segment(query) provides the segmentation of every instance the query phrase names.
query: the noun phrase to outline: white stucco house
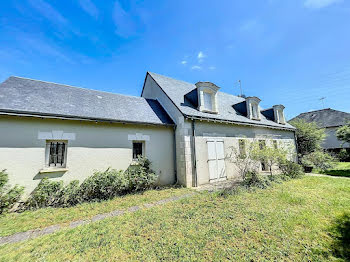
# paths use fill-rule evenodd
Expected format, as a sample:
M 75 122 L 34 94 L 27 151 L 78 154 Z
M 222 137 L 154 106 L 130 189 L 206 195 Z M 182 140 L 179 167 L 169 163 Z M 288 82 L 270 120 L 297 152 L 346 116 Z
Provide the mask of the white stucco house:
M 234 165 L 226 157 L 232 147 L 238 147 L 246 140 L 258 139 L 272 145 L 289 144 L 295 148 L 294 128 L 285 121 L 282 104 L 263 110 L 259 105 L 260 99 L 256 97 L 240 97 L 221 92 L 219 87 L 209 82 L 190 83 L 148 72 L 145 79 L 141 96 L 135 97 L 104 92 L 18 77 L 10 77 L 0 85 L 0 169 L 7 169 L 11 183 L 25 186 L 28 193 L 32 191 L 43 176 L 68 181 L 75 179 L 82 181 L 96 170 L 103 170 L 109 167 L 126 170 L 138 155 L 145 155 L 152 163 L 152 167 L 159 176 L 159 184 L 171 184 L 177 182 L 188 187 L 194 187 L 217 181 L 238 177 Z

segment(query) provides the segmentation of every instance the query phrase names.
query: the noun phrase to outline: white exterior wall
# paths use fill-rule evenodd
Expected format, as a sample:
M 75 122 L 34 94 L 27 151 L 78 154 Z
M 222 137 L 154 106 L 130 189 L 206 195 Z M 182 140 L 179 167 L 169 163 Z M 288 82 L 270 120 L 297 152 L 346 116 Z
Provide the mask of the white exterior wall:
M 195 136 L 196 155 L 197 184 L 201 185 L 209 183 L 208 151 L 207 148 L 207 140 L 214 137 L 223 139 L 224 143 L 225 158 L 225 163 L 227 179 L 238 179 L 239 177 L 237 168 L 229 159 L 233 147 L 238 150 L 239 139 L 246 139 L 249 141 L 256 139 L 266 140 L 266 146 L 273 146 L 273 140 L 278 140 L 278 147 L 292 147 L 295 154 L 296 152 L 295 141 L 293 132 L 259 127 L 246 126 L 230 124 L 222 124 L 210 122 L 196 121 L 195 126 L 196 138 Z
M 132 162 L 132 141 L 128 139 L 129 135 L 141 134 L 149 137 L 149 141 L 145 141 L 145 155 L 152 163 L 152 168 L 159 176 L 159 184 L 171 184 L 175 182 L 174 168 L 173 127 L 118 124 L 63 120 L 55 120 L 21 117 L 10 117 L 0 116 L 0 169 L 6 169 L 9 174 L 11 184 L 25 185 L 27 193 L 31 192 L 39 182 L 42 177 L 47 176 L 55 180 L 62 180 L 66 182 L 76 179 L 82 182 L 86 178 L 92 175 L 95 170 L 102 171 L 110 167 L 115 169 L 126 170 Z M 60 172 L 41 174 L 38 172 L 45 167 L 45 150 L 46 140 L 38 138 L 39 132 L 51 132 L 56 130 L 75 134 L 75 140 L 68 140 L 67 159 L 68 172 Z
M 193 181 L 192 176 L 193 172 L 192 159 L 192 132 L 191 123 L 184 120 L 184 118 L 182 114 L 161 89 L 158 85 L 148 74 L 143 91 L 142 97 L 152 99 L 156 99 L 162 106 L 177 126 L 175 132 L 176 149 L 176 153 L 177 175 L 178 183 L 189 187 L 193 187 Z
M 322 145 L 323 148 L 327 149 L 346 148 L 350 148 L 350 144 L 348 143 L 344 143 L 343 145 L 343 142 L 338 140 L 336 136 L 336 130 L 340 127 L 330 127 L 325 129 L 325 132 L 327 136 L 325 139 L 325 140 Z

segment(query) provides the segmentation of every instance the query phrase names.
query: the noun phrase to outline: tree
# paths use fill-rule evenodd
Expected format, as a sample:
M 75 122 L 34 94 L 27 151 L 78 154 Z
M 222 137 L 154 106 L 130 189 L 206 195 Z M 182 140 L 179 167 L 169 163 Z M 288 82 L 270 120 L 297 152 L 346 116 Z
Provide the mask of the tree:
M 321 144 L 324 140 L 326 136 L 325 131 L 324 129 L 318 127 L 316 123 L 315 122 L 311 122 L 309 123 L 302 119 L 296 119 L 290 122 L 290 124 L 294 126 L 296 129 L 296 137 L 298 149 L 298 154 L 300 158 L 304 156 L 313 152 L 321 150 Z
M 239 175 L 241 176 L 242 180 L 245 180 L 248 173 L 256 171 L 258 169 L 259 163 L 251 157 L 254 146 L 254 143 L 246 143 L 246 140 L 241 140 L 239 145 L 240 149 L 238 149 L 235 147 L 231 147 L 231 151 L 229 156 L 227 157 L 230 162 L 234 163 L 238 170 Z
M 336 134 L 337 138 L 345 143 L 350 143 L 350 122 L 347 123 L 347 124 L 337 129 Z
M 270 172 L 271 175 L 273 175 L 273 168 L 274 166 L 278 166 L 278 164 L 287 159 L 287 154 L 288 154 L 287 150 L 285 150 L 280 148 L 263 145 L 256 143 L 254 143 L 253 148 L 251 155 L 252 159 L 254 160 L 265 164 Z

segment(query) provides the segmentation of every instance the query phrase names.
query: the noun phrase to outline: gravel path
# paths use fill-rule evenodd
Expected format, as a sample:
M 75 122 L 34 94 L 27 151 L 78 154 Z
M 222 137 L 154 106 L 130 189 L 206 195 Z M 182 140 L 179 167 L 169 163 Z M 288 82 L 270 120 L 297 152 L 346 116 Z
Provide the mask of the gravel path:
M 184 195 L 171 197 L 154 202 L 144 204 L 140 206 L 133 206 L 125 210 L 115 210 L 111 212 L 107 213 L 99 214 L 89 219 L 73 221 L 68 226 L 54 225 L 50 226 L 40 229 L 31 230 L 24 232 L 17 233 L 9 236 L 4 237 L 0 237 L 0 245 L 8 244 L 36 238 L 45 235 L 51 234 L 58 231 L 62 229 L 73 228 L 83 225 L 88 224 L 105 219 L 111 217 L 115 217 L 120 216 L 126 213 L 130 213 L 135 212 L 141 209 L 147 209 L 156 206 L 164 205 L 164 204 L 186 198 L 194 195 L 194 193 L 190 193 Z

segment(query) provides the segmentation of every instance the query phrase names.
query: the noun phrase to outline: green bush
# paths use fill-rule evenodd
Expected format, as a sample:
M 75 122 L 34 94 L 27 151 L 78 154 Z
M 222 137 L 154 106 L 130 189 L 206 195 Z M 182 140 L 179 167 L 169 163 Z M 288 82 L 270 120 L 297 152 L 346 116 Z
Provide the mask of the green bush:
M 7 211 L 13 207 L 20 199 L 23 193 L 24 189 L 24 188 L 17 185 L 11 188 L 8 184 L 8 175 L 5 170 L 1 170 L 3 171 L 0 171 L 0 214 Z
M 51 181 L 46 178 L 42 179 L 30 196 L 24 205 L 24 209 L 34 209 L 46 207 L 69 207 L 84 202 L 97 201 L 110 199 L 116 196 L 125 194 L 131 192 L 145 190 L 154 187 L 158 177 L 155 174 L 150 168 L 150 161 L 145 158 L 138 158 L 138 164 L 132 168 L 130 168 L 125 172 L 112 169 L 108 169 L 104 171 L 100 171 L 96 172 L 91 176 L 84 180 L 80 186 L 79 181 L 75 180 L 64 186 L 62 181 Z
M 335 160 L 330 154 L 320 151 L 316 151 L 302 157 L 301 161 L 302 165 L 308 167 L 312 167 L 320 169 L 324 171 L 325 170 L 332 168 L 333 164 L 333 163 Z
M 340 161 L 345 162 L 350 160 L 350 149 L 349 151 L 343 148 L 343 149 L 340 150 L 336 155 L 336 156 L 339 160 Z
M 297 178 L 303 176 L 304 174 L 302 166 L 292 161 L 286 160 L 279 162 L 279 167 L 283 175 L 292 178 Z
M 154 172 L 154 171 L 150 169 L 150 161 L 147 159 L 143 157 L 139 157 L 138 160 L 138 164 L 127 170 L 126 175 L 127 179 L 129 182 L 129 190 L 134 191 L 144 190 L 152 188 L 155 184 L 158 178 L 158 177 Z
M 84 180 L 80 187 L 80 195 L 83 201 L 89 201 L 104 200 L 112 198 L 118 195 L 125 194 L 129 189 L 129 182 L 127 179 L 126 174 L 122 171 L 118 171 L 114 169 L 107 169 L 106 171 L 100 172 L 96 172 L 91 176 Z
M 62 191 L 64 187 L 63 185 L 63 181 L 51 181 L 47 178 L 43 178 L 38 185 L 30 195 L 26 202 L 25 203 L 25 207 L 28 209 L 34 209 L 52 206 L 56 206 L 58 201 L 62 193 L 60 192 Z
M 270 186 L 271 186 L 271 182 L 270 177 L 274 177 L 272 176 L 265 176 L 259 175 L 255 172 L 248 172 L 245 179 L 242 183 L 242 185 L 248 188 L 259 188 L 264 189 Z

